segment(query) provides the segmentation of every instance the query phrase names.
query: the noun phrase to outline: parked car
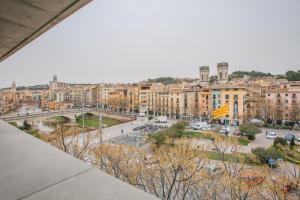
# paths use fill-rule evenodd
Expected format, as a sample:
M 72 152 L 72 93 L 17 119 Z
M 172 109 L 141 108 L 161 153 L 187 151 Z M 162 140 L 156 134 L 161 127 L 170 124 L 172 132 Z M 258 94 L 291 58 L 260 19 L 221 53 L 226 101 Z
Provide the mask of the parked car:
M 227 134 L 225 133 L 229 134 L 230 132 L 230 127 L 222 127 L 222 128 L 219 132 L 219 133 L 223 134 Z
M 209 164 L 205 166 L 204 167 L 204 168 L 207 172 L 211 174 L 214 173 L 219 173 L 217 172 L 221 173 L 222 172 L 222 168 L 217 166 L 216 164 Z
M 300 142 L 300 138 L 299 136 L 296 140 L 299 142 Z
M 296 139 L 295 135 L 291 133 L 287 133 L 286 135 L 285 133 L 284 139 L 288 141 L 295 140 Z
M 212 128 L 206 123 L 208 122 L 199 122 L 192 124 L 192 128 L 195 130 L 209 130 Z
M 155 121 L 157 123 L 167 123 L 167 116 L 160 116 L 156 118 Z
M 188 125 L 187 127 L 186 125 L 186 129 L 193 129 L 193 126 L 192 125 Z
M 269 167 L 273 168 L 274 167 L 276 166 L 276 160 L 270 158 L 269 160 L 268 158 L 268 163 Z
M 203 127 L 202 130 L 204 131 L 208 131 L 212 129 L 211 127 L 207 126 L 208 127 Z
M 269 132 L 266 134 L 266 138 L 271 139 L 275 139 L 277 137 L 277 133 L 273 132 Z

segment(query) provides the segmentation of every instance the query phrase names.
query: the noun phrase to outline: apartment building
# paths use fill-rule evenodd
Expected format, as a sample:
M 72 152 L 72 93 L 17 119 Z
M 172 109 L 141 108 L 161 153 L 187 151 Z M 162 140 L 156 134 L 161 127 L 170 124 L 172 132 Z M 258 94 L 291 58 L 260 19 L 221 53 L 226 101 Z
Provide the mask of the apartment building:
M 300 120 L 300 81 L 296 81 L 294 82 L 282 83 L 278 86 L 280 87 L 270 89 L 266 91 L 265 96 L 266 101 L 273 106 L 270 108 L 272 108 L 271 112 L 273 112 L 277 120 L 288 120 L 295 121 Z
M 212 85 L 211 88 L 212 110 L 215 110 L 221 107 L 222 105 L 229 104 L 229 113 L 227 116 L 220 118 L 222 119 L 216 119 L 220 122 L 225 124 L 238 125 L 238 124 L 243 122 L 244 118 L 244 111 L 245 107 L 244 102 L 246 95 L 247 91 L 244 85 L 226 84 L 220 84 L 216 85 Z

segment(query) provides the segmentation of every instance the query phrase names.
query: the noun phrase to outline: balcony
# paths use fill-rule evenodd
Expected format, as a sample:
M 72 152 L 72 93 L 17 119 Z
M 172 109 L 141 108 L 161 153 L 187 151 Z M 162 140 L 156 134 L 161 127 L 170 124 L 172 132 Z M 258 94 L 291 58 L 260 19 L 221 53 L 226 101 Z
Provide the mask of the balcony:
M 76 159 L 48 144 L 41 141 L 0 120 L 0 153 L 1 157 L 0 162 L 0 199 L 6 200 L 27 199 L 25 200 L 35 199 L 52 200 L 64 199 L 68 200 L 95 199 L 103 199 L 107 200 L 112 199 L 132 200 L 149 199 L 156 199 L 154 197 L 97 169 L 81 161 Z

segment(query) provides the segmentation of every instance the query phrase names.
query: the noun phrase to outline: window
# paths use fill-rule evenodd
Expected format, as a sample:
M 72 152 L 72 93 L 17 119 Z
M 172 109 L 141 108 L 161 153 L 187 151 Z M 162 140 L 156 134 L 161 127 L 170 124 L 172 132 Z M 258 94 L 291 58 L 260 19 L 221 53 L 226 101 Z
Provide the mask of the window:
M 229 99 L 229 95 L 227 95 L 229 94 L 225 95 L 225 99 Z

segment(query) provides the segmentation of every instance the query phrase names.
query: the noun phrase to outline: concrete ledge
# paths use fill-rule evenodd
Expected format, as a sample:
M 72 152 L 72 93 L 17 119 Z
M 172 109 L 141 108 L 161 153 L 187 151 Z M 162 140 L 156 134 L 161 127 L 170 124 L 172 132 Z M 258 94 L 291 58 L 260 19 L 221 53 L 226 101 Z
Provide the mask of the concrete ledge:
M 146 199 L 154 199 L 156 198 L 107 174 L 86 164 L 82 161 L 78 160 L 48 144 L 43 142 L 0 120 L 0 199 L 6 200 L 25 199 L 70 199 L 74 200 L 79 199 Z

